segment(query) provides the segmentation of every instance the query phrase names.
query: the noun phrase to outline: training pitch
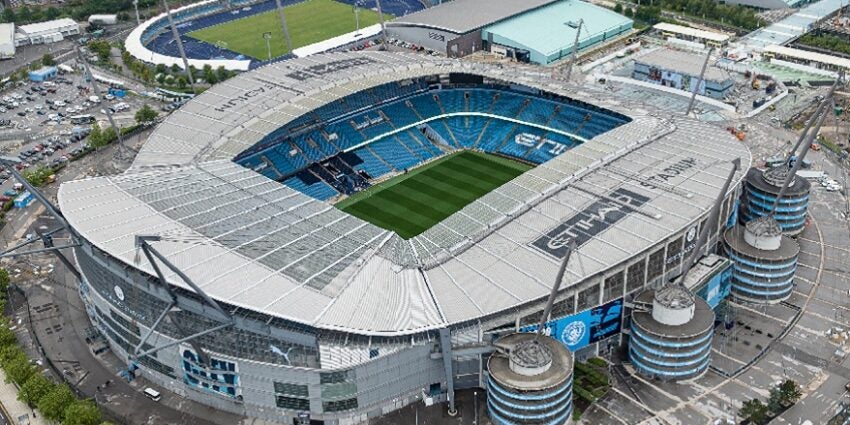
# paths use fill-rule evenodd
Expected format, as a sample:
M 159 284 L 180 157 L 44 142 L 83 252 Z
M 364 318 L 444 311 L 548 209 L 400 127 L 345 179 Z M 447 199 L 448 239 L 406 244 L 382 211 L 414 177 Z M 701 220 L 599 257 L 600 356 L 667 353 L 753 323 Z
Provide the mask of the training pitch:
M 290 52 L 287 48 L 277 10 L 270 11 L 191 32 L 186 35 L 214 45 L 226 46 L 229 50 L 260 60 L 268 60 L 268 49 L 263 33 L 271 32 L 270 46 L 272 59 Z M 353 6 L 331 0 L 306 0 L 284 8 L 288 29 L 294 48 L 301 47 L 357 30 Z M 361 8 L 359 12 L 360 28 L 379 23 L 378 14 L 371 10 Z M 390 20 L 392 16 L 384 13 L 385 20 Z
M 336 204 L 337 208 L 383 228 L 394 231 L 406 239 L 418 235 L 478 198 L 533 167 L 505 158 L 472 151 L 462 151 L 442 158 L 356 194 Z

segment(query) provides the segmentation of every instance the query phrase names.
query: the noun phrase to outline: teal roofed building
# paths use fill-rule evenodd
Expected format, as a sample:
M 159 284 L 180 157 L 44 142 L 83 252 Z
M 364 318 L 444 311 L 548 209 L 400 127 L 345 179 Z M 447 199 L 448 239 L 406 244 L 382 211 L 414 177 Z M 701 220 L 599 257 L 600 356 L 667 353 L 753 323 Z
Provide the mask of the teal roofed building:
M 578 41 L 578 52 L 593 47 L 617 37 L 631 30 L 633 25 L 633 20 L 612 11 L 580 0 L 562 0 L 490 25 L 482 29 L 483 46 L 492 52 L 534 63 L 545 65 L 553 63 L 570 56 L 579 26 L 579 19 L 584 21 Z

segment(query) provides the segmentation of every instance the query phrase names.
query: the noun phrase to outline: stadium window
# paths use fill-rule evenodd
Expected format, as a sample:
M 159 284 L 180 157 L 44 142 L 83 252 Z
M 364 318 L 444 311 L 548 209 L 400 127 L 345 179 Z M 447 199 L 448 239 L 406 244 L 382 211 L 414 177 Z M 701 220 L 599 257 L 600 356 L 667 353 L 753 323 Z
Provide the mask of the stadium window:
M 576 296 L 572 295 L 567 298 L 561 301 L 556 302 L 553 306 L 551 316 L 552 318 L 566 316 L 575 313 L 575 297 Z
M 597 284 L 580 292 L 577 299 L 576 311 L 582 311 L 591 307 L 596 307 L 599 303 L 600 285 Z
M 320 373 L 320 384 L 328 384 L 341 383 L 346 382 L 354 378 L 353 371 L 344 371 L 332 372 L 324 373 Z
M 681 257 L 683 242 L 682 235 L 676 239 L 668 243 L 667 248 L 666 265 L 666 269 L 669 271 L 673 269 L 678 266 L 681 262 Z
M 620 297 L 623 295 L 624 283 L 624 278 L 623 271 L 620 271 L 615 274 L 610 276 L 605 279 L 603 298 L 602 302 L 605 303 Z
M 273 381 L 274 388 L 274 392 L 277 394 L 293 396 L 307 398 L 309 394 L 308 386 L 306 385 L 290 383 L 285 383 Z
M 332 412 L 348 410 L 354 409 L 358 407 L 358 403 L 356 398 L 349 399 L 336 401 L 323 401 L 323 412 Z
M 293 410 L 304 411 L 310 411 L 310 405 L 309 400 L 291 397 L 276 395 L 276 405 L 281 408 Z
M 661 246 L 657 251 L 650 255 L 648 263 L 647 272 L 647 283 L 651 282 L 658 277 L 663 273 L 664 259 L 664 254 L 665 248 Z
M 640 261 L 630 266 L 627 271 L 626 292 L 630 293 L 638 289 L 642 288 L 645 282 L 645 274 L 646 269 L 645 264 L 645 258 Z

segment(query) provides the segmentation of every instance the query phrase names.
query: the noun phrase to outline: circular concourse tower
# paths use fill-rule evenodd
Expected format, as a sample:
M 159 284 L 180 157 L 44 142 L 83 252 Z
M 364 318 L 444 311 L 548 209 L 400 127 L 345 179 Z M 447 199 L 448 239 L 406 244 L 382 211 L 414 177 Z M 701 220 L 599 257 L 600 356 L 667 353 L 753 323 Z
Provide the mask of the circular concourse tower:
M 531 333 L 517 333 L 502 337 L 494 344 L 501 349 L 490 357 L 488 363 L 489 374 L 487 386 L 488 392 L 488 413 L 494 423 L 500 425 L 529 424 L 567 424 L 571 422 L 572 408 L 573 356 L 563 344 L 551 338 Z
M 749 170 L 744 180 L 744 188 L 740 210 L 742 222 L 749 222 L 759 217 L 766 216 L 770 211 L 790 170 L 786 164 L 776 167 L 767 169 L 763 171 L 753 168 Z M 811 184 L 804 179 L 795 176 L 777 207 L 774 217 L 785 235 L 793 236 L 801 233 L 805 226 L 809 196 Z
M 783 234 L 779 224 L 768 216 L 764 216 L 751 221 L 742 226 L 738 225 L 726 231 L 724 235 L 728 257 L 733 261 L 733 268 L 731 292 L 735 297 L 744 301 L 760 303 L 778 303 L 788 298 L 791 294 L 800 248 L 796 241 Z
M 635 307 L 631 321 L 629 351 L 630 360 L 638 372 L 642 375 L 667 381 L 691 379 L 702 375 L 709 368 L 712 336 L 715 316 L 709 305 L 701 298 L 695 296 L 690 290 L 678 285 L 669 285 L 656 290 L 646 290 L 635 299 Z

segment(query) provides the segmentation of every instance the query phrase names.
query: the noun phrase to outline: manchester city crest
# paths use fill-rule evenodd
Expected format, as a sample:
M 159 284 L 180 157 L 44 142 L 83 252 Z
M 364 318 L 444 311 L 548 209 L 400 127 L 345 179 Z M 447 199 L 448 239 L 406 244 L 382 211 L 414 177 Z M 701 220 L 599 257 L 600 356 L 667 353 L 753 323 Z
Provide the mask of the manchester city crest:
M 569 346 L 575 345 L 579 343 L 582 339 L 586 330 L 586 325 L 581 321 L 574 321 L 567 325 L 561 334 L 561 338 L 563 342 Z

